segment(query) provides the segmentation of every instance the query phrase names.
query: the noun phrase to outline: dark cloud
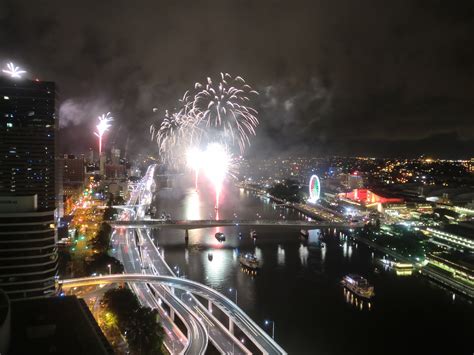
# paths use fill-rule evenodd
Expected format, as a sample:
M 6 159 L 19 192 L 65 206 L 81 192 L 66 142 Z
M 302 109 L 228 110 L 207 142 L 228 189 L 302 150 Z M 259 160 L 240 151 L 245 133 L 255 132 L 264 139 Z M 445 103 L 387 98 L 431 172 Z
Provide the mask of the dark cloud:
M 154 120 L 153 106 L 162 111 L 172 106 L 188 87 L 210 75 L 215 76 L 221 71 L 242 75 L 262 93 L 257 103 L 262 123 L 249 154 L 291 153 L 332 154 L 420 154 L 430 150 L 442 154 L 469 156 L 472 150 L 474 101 L 474 3 L 470 1 L 410 0 L 388 1 L 264 1 L 158 1 L 45 1 L 7 0 L 0 3 L 0 60 L 14 60 L 27 69 L 34 78 L 57 81 L 63 106 L 62 150 L 85 149 L 93 144 L 92 128 L 97 114 L 111 110 L 116 118 L 116 129 L 109 138 L 121 146 L 129 136 L 133 149 L 146 149 L 147 125 Z M 439 149 L 440 136 L 449 149 Z

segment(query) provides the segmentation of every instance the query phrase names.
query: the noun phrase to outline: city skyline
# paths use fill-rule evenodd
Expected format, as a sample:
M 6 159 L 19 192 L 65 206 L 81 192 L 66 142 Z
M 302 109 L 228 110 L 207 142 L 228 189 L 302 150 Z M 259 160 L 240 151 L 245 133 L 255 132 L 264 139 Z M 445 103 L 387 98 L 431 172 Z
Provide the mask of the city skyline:
M 266 354 L 472 354 L 474 282 L 474 60 L 474 2 L 406 0 L 388 2 L 236 0 L 173 2 L 162 0 L 92 2 L 6 0 L 0 3 L 0 177 L 0 353 L 123 354 Z

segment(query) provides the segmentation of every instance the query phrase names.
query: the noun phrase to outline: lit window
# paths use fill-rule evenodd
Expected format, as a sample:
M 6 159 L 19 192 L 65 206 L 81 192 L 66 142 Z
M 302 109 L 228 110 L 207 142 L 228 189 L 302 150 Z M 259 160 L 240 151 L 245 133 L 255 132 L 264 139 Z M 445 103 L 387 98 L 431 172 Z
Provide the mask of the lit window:
M 4 100 L 9 100 L 9 96 L 4 96 Z

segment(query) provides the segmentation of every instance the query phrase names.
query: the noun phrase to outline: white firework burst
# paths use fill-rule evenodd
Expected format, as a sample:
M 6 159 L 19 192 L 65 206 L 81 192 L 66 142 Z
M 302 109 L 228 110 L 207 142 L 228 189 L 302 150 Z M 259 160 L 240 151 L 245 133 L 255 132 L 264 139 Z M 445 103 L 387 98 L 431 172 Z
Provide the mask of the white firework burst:
M 194 97 L 193 105 L 190 112 L 196 119 L 195 125 L 210 127 L 222 131 L 223 135 L 223 140 L 227 142 L 230 137 L 234 144 L 236 140 L 242 153 L 246 146 L 250 145 L 249 135 L 256 135 L 255 128 L 259 123 L 257 116 L 257 111 L 249 105 L 251 95 L 258 95 L 258 92 L 252 89 L 245 81 L 242 77 L 238 76 L 234 78 L 228 73 L 220 73 L 220 80 L 216 83 L 208 76 L 206 84 L 196 83 L 194 88 L 197 92 Z
M 13 78 L 21 78 L 22 75 L 26 73 L 27 72 L 21 69 L 21 68 L 16 66 L 11 62 L 7 64 L 6 69 L 3 69 L 2 72 L 8 75 Z
M 105 113 L 107 114 L 103 114 L 98 117 L 99 121 L 99 122 L 96 126 L 97 131 L 93 133 L 99 138 L 99 154 L 101 154 L 102 148 L 102 138 L 105 132 L 108 131 L 111 126 L 111 121 L 113 121 L 113 117 L 112 117 L 110 112 Z

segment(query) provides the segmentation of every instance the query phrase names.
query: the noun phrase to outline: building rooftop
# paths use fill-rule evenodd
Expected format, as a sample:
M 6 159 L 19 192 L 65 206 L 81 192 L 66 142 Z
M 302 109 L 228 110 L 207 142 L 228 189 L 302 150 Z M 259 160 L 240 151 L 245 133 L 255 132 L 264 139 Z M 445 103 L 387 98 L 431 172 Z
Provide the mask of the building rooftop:
M 441 228 L 439 228 L 445 231 L 445 232 L 453 234 L 462 237 L 474 240 L 474 224 L 472 223 L 464 222 L 466 223 L 458 224 L 448 224 Z
M 98 326 L 84 301 L 73 296 L 55 297 L 12 302 L 10 355 L 25 354 L 84 354 L 93 355 L 112 354 L 113 350 Z

